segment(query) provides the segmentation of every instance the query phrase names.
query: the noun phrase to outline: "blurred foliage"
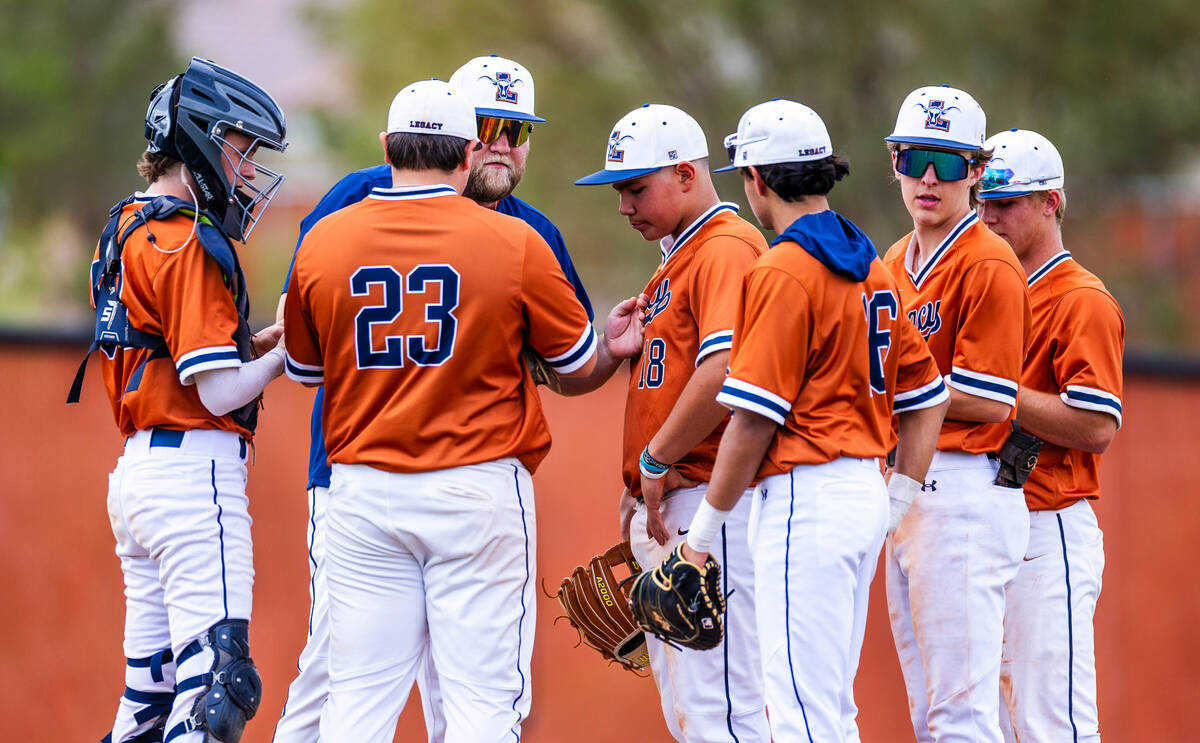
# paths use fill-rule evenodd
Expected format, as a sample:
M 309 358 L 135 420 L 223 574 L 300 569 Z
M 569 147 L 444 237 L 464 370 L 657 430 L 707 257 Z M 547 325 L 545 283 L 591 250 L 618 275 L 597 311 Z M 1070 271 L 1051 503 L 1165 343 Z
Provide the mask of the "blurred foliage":
M 574 188 L 571 181 L 602 166 L 607 134 L 617 118 L 645 101 L 668 103 L 689 111 L 707 131 L 714 167 L 724 163 L 721 141 L 747 107 L 776 96 L 801 100 L 822 114 L 837 150 L 852 161 L 852 175 L 831 194 L 831 204 L 861 224 L 882 251 L 912 227 L 896 191 L 884 143 L 902 99 L 913 87 L 944 82 L 970 91 L 989 113 L 989 133 L 1016 126 L 1043 132 L 1057 144 L 1067 164 L 1070 207 L 1065 239 L 1087 265 L 1100 243 L 1073 244 L 1072 231 L 1129 202 L 1127 176 L 1174 174 L 1197 164 L 1196 133 L 1200 125 L 1200 5 L 1182 0 L 1143 2 L 927 0 L 900 8 L 864 2 L 830 3 L 812 0 L 532 0 L 513 6 L 478 0 L 359 0 L 341 13 L 315 12 L 314 23 L 347 58 L 362 104 L 359 111 L 326 112 L 323 121 L 331 145 L 355 168 L 378 161 L 377 132 L 393 92 L 411 80 L 434 76 L 444 79 L 471 56 L 495 52 L 526 64 L 536 77 L 538 113 L 549 120 L 535 132 L 527 173 L 518 193 L 557 221 L 592 293 L 611 298 L 638 290 L 658 260 L 656 246 L 644 244 L 616 212 L 616 196 L 606 187 Z M 1158 273 L 1139 270 L 1122 273 L 1122 261 L 1097 258 L 1119 299 L 1149 312 L 1130 319 L 1131 345 L 1172 345 L 1188 341 L 1161 285 L 1178 279 L 1178 264 Z M 723 198 L 744 202 L 737 176 L 715 176 Z
M 51 209 L 79 213 L 95 212 L 124 190 L 144 143 L 126 133 L 139 130 L 152 87 L 162 81 L 162 71 L 177 66 L 168 25 L 170 4 L 129 0 L 44 0 L 36 6 L 17 0 L 0 0 L 0 132 L 0 171 L 9 219 L 25 226 Z
M 0 0 L 0 175 L 0 312 L 31 321 L 59 315 L 70 292 L 64 284 L 78 288 L 95 242 L 93 232 L 107 220 L 107 207 L 127 193 L 144 141 L 127 133 L 139 131 L 151 90 L 165 70 L 178 67 L 169 29 L 171 3 L 130 0 L 44 0 L 36 4 L 14 0 Z
M 607 187 L 574 188 L 572 180 L 602 167 L 607 135 L 615 120 L 643 102 L 671 103 L 693 114 L 707 131 L 713 167 L 724 163 L 721 141 L 747 107 L 779 95 L 814 107 L 829 125 L 836 151 L 852 161 L 852 174 L 831 193 L 831 205 L 859 223 L 882 250 L 912 227 L 896 191 L 882 138 L 890 132 L 900 100 L 914 87 L 944 82 L 970 91 L 989 113 L 989 132 L 1017 126 L 1047 134 L 1063 153 L 1068 172 L 1067 246 L 1106 281 L 1126 309 L 1131 347 L 1200 347 L 1200 329 L 1192 319 L 1200 309 L 1200 230 L 1177 234 L 1165 250 L 1160 244 L 1180 213 L 1200 214 L 1200 187 L 1143 189 L 1138 183 L 1181 184 L 1200 164 L 1195 135 L 1200 126 L 1200 5 L 1182 0 L 1121 1 L 931 0 L 892 7 L 859 1 L 775 0 L 531 0 L 513 5 L 475 0 L 288 0 L 344 66 L 352 105 L 289 113 L 289 120 L 311 120 L 338 168 L 350 170 L 381 162 L 377 138 L 393 93 L 411 80 L 448 76 L 472 56 L 495 53 L 523 62 L 537 78 L 537 112 L 549 120 L 534 132 L 529 168 L 517 193 L 557 222 L 598 306 L 639 290 L 657 262 L 657 246 L 645 243 L 616 212 L 616 195 Z M 147 92 L 188 55 L 171 49 L 171 0 L 47 0 L 36 5 L 0 0 L 0 317 L 24 319 L 84 299 L 75 289 L 104 209 L 131 188 Z M 307 196 L 289 190 L 292 206 L 277 205 L 254 241 L 280 247 L 264 270 L 272 294 Z M 739 178 L 729 174 L 714 178 L 725 199 L 743 202 Z M 255 305 L 263 312 L 273 303 L 262 291 Z

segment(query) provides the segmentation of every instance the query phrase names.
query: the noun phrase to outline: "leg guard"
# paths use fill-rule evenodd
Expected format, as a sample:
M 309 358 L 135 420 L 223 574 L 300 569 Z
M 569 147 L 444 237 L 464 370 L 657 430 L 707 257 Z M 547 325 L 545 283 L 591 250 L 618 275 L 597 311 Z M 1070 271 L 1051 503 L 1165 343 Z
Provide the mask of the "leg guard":
M 114 729 L 103 739 L 101 743 L 157 743 L 163 739 L 163 728 L 175 698 L 176 665 L 169 648 L 144 658 L 127 658 L 126 687 L 121 699 Z
M 243 619 L 223 621 L 213 626 L 205 636 L 193 642 L 180 653 L 180 666 L 189 657 L 209 650 L 212 655 L 212 664 L 209 671 L 180 682 L 176 692 L 181 693 L 188 689 L 203 686 L 204 690 L 193 705 L 190 716 L 167 733 L 165 740 L 169 741 L 178 735 L 195 730 L 207 730 L 208 740 L 220 743 L 238 743 L 242 736 L 246 722 L 254 717 L 261 702 L 261 678 L 249 655 L 248 640 L 248 621 Z

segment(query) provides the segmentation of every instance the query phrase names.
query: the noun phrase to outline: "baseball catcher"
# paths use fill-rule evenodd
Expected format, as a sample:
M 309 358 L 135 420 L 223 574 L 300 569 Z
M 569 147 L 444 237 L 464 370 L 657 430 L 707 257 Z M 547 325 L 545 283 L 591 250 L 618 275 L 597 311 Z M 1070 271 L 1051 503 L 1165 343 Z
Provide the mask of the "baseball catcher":
M 721 591 L 720 564 L 709 554 L 703 566 L 696 565 L 682 557 L 682 543 L 673 550 L 665 561 L 653 570 L 636 575 L 629 590 L 629 609 L 641 628 L 667 643 L 698 650 L 712 649 L 721 643 L 723 635 L 723 615 L 726 608 L 725 597 Z
M 624 565 L 629 568 L 631 578 L 641 573 L 641 567 L 633 557 L 629 542 L 625 541 L 592 558 L 587 567 L 577 566 L 572 573 L 563 579 L 556 594 L 545 593 L 559 601 L 570 624 L 579 632 L 580 640 L 598 651 L 606 658 L 623 666 L 632 672 L 646 668 L 649 663 L 644 635 L 630 611 L 627 597 L 622 587 L 627 580 L 619 582 L 614 576 L 612 569 Z

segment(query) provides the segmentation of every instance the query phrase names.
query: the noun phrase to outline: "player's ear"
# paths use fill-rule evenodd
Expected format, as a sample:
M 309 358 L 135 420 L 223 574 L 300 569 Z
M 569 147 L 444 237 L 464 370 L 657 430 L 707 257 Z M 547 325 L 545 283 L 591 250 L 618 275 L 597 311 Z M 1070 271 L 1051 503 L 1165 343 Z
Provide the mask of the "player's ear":
M 762 178 L 756 166 L 751 166 L 745 169 L 748 173 L 750 178 L 753 182 L 756 194 L 764 198 L 770 189 Z
M 1055 189 L 1044 191 L 1045 199 L 1041 209 L 1043 216 L 1053 216 L 1057 211 L 1062 201 L 1062 193 Z
M 388 134 L 385 132 L 380 132 L 379 138 L 384 154 L 384 159 L 387 164 L 392 165 L 388 154 L 388 149 L 387 145 L 388 139 Z
M 483 148 L 482 143 L 477 139 L 471 139 L 465 145 L 465 154 L 463 159 L 457 170 L 470 170 L 476 157 Z
M 693 163 L 689 162 L 685 162 L 675 165 L 675 174 L 684 192 L 690 191 L 696 182 L 696 169 Z

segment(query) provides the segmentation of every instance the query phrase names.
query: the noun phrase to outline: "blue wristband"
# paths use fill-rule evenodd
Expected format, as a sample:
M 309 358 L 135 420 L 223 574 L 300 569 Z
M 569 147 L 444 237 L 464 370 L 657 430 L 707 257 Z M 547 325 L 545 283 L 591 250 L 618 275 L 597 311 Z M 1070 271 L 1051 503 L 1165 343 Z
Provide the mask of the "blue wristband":
M 671 465 L 663 463 L 657 460 L 651 456 L 647 445 L 641 454 L 639 461 L 639 469 L 642 475 L 650 479 L 660 479 L 665 476 Z

